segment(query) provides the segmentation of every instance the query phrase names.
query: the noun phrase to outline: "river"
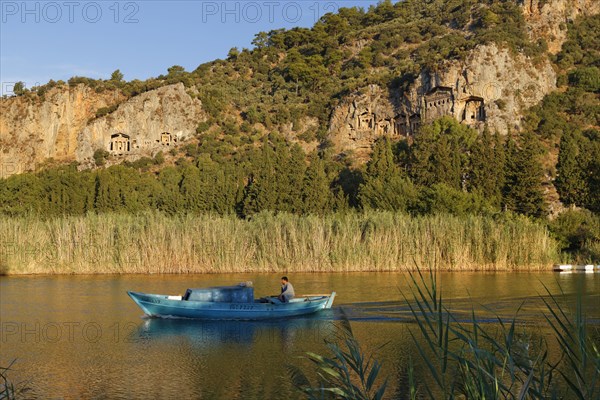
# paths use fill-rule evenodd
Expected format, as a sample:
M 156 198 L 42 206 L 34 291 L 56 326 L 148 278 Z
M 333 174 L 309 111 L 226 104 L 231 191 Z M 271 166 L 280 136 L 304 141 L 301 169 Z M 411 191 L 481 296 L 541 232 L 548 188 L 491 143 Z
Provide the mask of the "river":
M 186 288 L 231 284 L 253 280 L 256 297 L 277 293 L 280 275 L 271 274 L 43 276 L 0 277 L 0 367 L 16 359 L 9 374 L 12 381 L 27 386 L 26 397 L 44 399 L 216 398 L 265 399 L 299 398 L 290 381 L 287 365 L 296 365 L 308 371 L 312 365 L 300 357 L 308 351 L 324 353 L 324 340 L 336 337 L 343 318 L 349 319 L 355 335 L 365 349 L 373 350 L 383 365 L 382 374 L 389 377 L 388 398 L 406 397 L 406 371 L 409 357 L 419 359 L 408 330 L 416 330 L 403 297 L 411 298 L 408 275 L 404 273 L 340 273 L 336 274 L 295 274 L 289 278 L 298 293 L 323 293 L 335 290 L 337 295 L 333 308 L 315 316 L 268 322 L 231 321 L 227 322 L 145 319 L 141 311 L 126 294 L 127 290 L 155 293 L 182 294 Z M 583 293 L 584 305 L 591 323 L 597 325 L 600 318 L 600 274 L 516 273 L 460 273 L 441 273 L 438 282 L 448 307 L 467 320 L 473 306 L 484 320 L 494 324 L 494 313 L 509 320 L 522 303 L 519 319 L 525 327 L 535 328 L 544 323 L 542 303 L 539 296 L 545 294 L 545 286 L 571 305 L 576 292 Z

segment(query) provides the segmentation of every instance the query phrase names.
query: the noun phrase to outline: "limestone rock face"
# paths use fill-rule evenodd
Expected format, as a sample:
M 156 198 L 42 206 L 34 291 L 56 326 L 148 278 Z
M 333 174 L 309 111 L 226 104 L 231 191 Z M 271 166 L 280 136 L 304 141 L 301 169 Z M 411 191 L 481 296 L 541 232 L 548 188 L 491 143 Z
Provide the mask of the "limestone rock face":
M 509 50 L 492 45 L 478 46 L 464 61 L 451 61 L 435 72 L 424 71 L 406 91 L 390 91 L 373 85 L 346 98 L 333 112 L 330 124 L 330 134 L 332 141 L 341 152 L 351 149 L 360 156 L 367 153 L 375 139 L 384 134 L 400 137 L 413 135 L 420 125 L 444 116 L 452 116 L 460 122 L 481 130 L 486 124 L 493 130 L 505 135 L 511 129 L 518 129 L 524 111 L 542 100 L 545 95 L 556 88 L 556 75 L 548 59 L 537 63 L 520 54 L 514 55 Z
M 123 96 L 115 91 L 107 91 L 100 93 L 89 87 L 79 85 L 71 88 L 55 87 L 47 92 L 43 100 L 36 96 L 32 98 L 25 96 L 8 98 L 0 100 L 0 177 L 4 177 L 17 173 L 34 170 L 47 159 L 52 158 L 58 161 L 74 161 L 77 147 L 77 137 L 99 108 L 111 106 L 123 100 Z
M 112 113 L 91 122 L 78 134 L 77 143 L 76 160 L 84 167 L 93 165 L 93 155 L 96 150 L 101 149 L 107 150 L 118 160 L 127 159 L 132 160 L 145 155 L 151 156 L 178 144 L 194 135 L 199 122 L 206 119 L 201 103 L 198 99 L 190 97 L 182 83 L 165 86 L 132 98 L 119 105 L 118 109 Z
M 389 93 L 376 85 L 370 85 L 369 87 L 347 98 L 334 110 L 330 122 L 330 136 L 336 148 L 342 151 L 352 150 L 360 156 L 370 151 L 371 145 L 378 137 L 385 134 L 392 135 L 399 135 L 400 129 L 394 125 L 398 123 L 395 110 L 389 97 Z
M 530 38 L 535 41 L 539 39 L 543 39 L 547 42 L 549 51 L 553 54 L 558 53 L 567 37 L 567 22 L 571 21 L 581 15 L 595 15 L 600 13 L 600 1 L 596 0 L 522 0 L 522 8 L 528 27 Z
M 0 102 L 0 177 L 5 177 L 18 173 L 35 170 L 46 161 L 51 158 L 59 162 L 79 162 L 81 168 L 94 167 L 93 154 L 98 149 L 108 150 L 113 156 L 109 163 L 118 163 L 125 159 L 133 160 L 142 156 L 151 156 L 161 150 L 165 150 L 180 143 L 194 134 L 199 122 L 206 118 L 200 101 L 187 93 L 182 83 L 159 88 L 142 94 L 125 101 L 124 96 L 115 91 L 98 93 L 93 89 L 84 85 L 68 88 L 63 86 L 51 89 L 43 98 L 23 96 L 4 99 Z M 118 105 L 118 109 L 102 117 L 96 119 L 96 113 L 100 108 Z

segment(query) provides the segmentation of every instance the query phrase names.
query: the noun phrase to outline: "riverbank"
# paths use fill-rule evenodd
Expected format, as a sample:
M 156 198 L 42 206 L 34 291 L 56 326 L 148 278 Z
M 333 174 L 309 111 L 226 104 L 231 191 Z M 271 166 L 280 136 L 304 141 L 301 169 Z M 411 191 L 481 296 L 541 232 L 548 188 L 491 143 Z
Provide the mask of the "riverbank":
M 231 216 L 189 215 L 171 217 L 158 213 L 147 213 L 138 215 L 108 214 L 66 217 L 41 221 L 36 218 L 0 218 L 1 253 L 0 272 L 4 274 L 188 273 L 402 271 L 434 265 L 445 271 L 497 270 L 533 270 L 548 269 L 558 258 L 557 245 L 544 226 L 523 217 L 507 216 L 496 217 L 435 215 L 415 217 L 397 213 L 381 212 L 367 212 L 309 216 L 258 214 L 248 221 Z

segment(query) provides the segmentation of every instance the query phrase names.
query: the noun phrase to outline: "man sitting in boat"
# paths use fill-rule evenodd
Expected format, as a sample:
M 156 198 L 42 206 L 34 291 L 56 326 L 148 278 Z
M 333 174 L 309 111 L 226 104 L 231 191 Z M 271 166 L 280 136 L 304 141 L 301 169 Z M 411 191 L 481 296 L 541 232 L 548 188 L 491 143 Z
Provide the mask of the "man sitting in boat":
M 294 289 L 292 285 L 289 281 L 286 275 L 281 278 L 282 287 L 281 285 L 281 293 L 278 297 L 278 298 L 281 302 L 285 303 L 289 302 L 290 299 L 294 298 L 295 294 Z

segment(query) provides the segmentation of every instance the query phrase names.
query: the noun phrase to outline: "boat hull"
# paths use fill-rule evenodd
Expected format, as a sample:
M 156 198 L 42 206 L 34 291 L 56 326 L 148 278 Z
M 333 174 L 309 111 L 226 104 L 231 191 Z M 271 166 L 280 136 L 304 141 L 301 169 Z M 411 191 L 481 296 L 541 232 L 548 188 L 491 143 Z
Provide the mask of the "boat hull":
M 196 301 L 171 299 L 167 295 L 151 294 L 127 291 L 127 293 L 142 310 L 150 317 L 203 319 L 212 320 L 253 320 L 285 318 L 314 313 L 327 308 L 331 308 L 335 296 L 335 292 L 328 296 L 322 296 L 308 297 L 304 299 L 295 299 L 287 303 L 270 303 L 256 302 L 237 303 Z

